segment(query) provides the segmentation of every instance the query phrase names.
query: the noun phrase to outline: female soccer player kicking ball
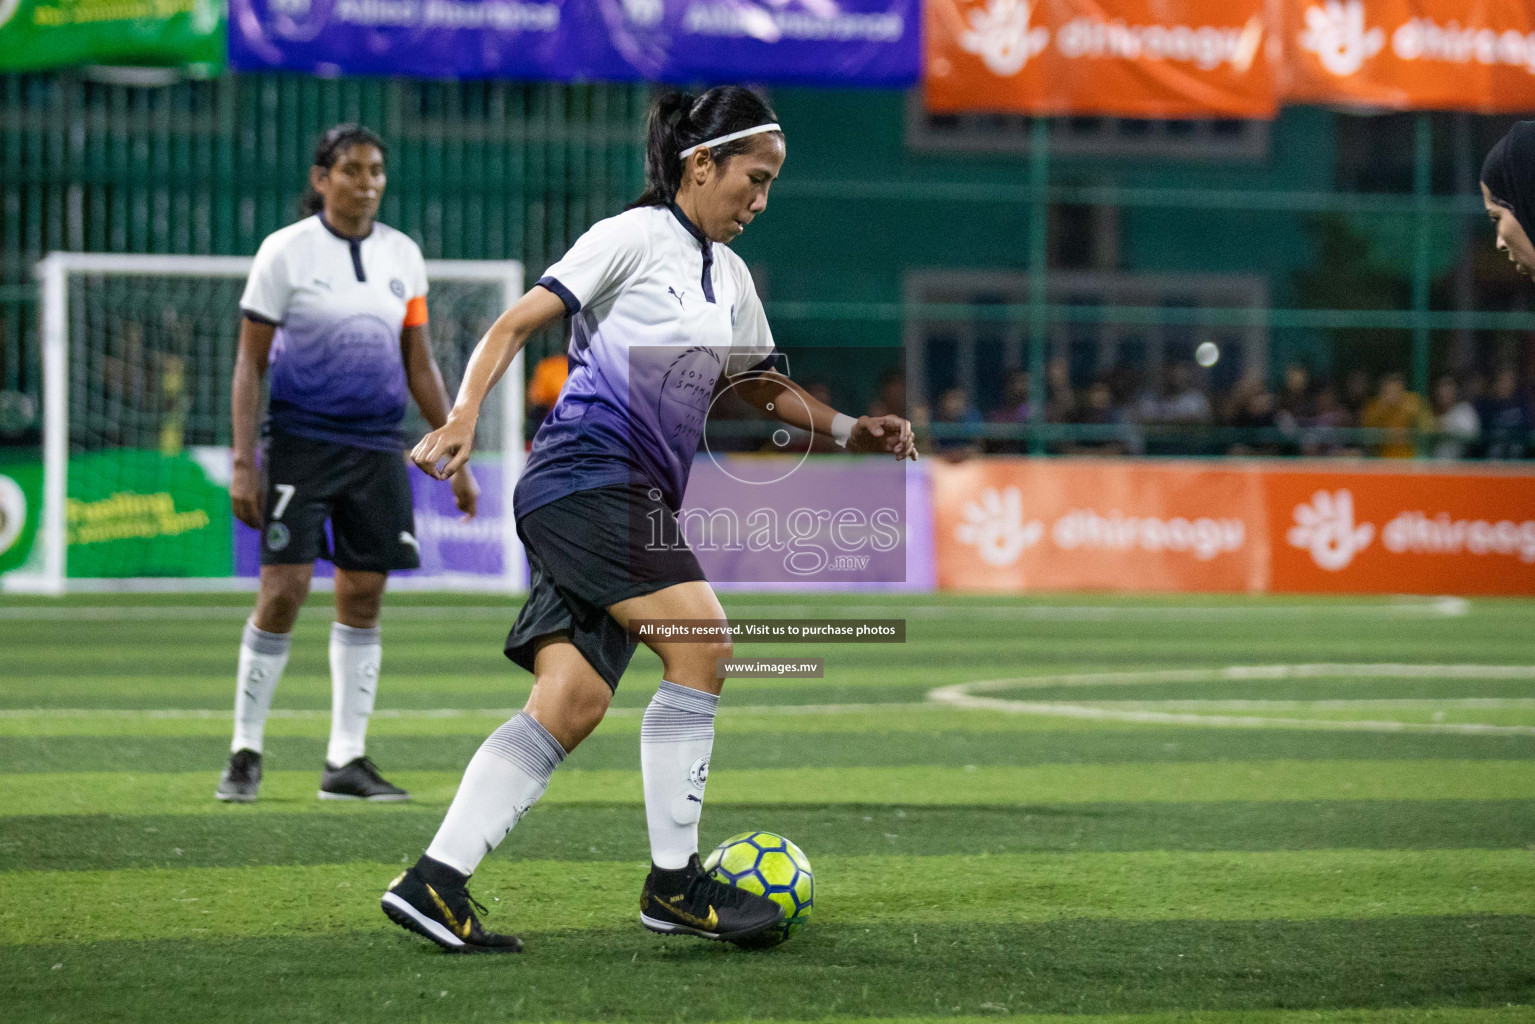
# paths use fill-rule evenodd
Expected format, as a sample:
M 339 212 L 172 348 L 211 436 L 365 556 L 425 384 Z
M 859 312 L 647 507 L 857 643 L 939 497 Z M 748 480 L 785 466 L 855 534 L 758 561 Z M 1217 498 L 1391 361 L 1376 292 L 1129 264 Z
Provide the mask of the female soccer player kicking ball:
M 662 523 L 662 536 L 677 537 L 676 517 L 715 386 L 725 374 L 746 400 L 794 427 L 829 434 L 850 450 L 916 458 L 909 422 L 895 416 L 855 419 L 835 412 L 776 372 L 773 339 L 744 263 L 726 247 L 762 211 L 786 155 L 783 133 L 762 97 L 740 87 L 719 87 L 696 98 L 674 93 L 659 97 L 649 115 L 645 194 L 626 212 L 596 224 L 487 333 L 475 350 L 447 424 L 424 438 L 411 455 L 425 471 L 447 478 L 467 463 L 480 404 L 530 335 L 562 315 L 573 317 L 569 380 L 537 434 L 513 500 L 518 529 L 531 567 L 530 594 L 507 639 L 506 655 L 536 676 L 525 710 L 491 734 L 471 761 L 446 818 L 423 858 L 393 882 L 381 902 L 391 920 L 453 951 L 513 952 L 523 948 L 519 938 L 485 931 L 466 886 L 471 873 L 542 795 L 556 766 L 599 724 L 635 648 L 626 629 L 636 619 L 725 621 L 723 609 L 687 545 L 647 546 L 648 524 Z M 741 941 L 780 922 L 784 911 L 774 902 L 710 880 L 699 865 L 697 834 L 721 684 L 715 662 L 732 654 L 728 638 L 708 643 L 646 642 L 662 661 L 665 676 L 643 717 L 640 761 L 653 865 L 641 893 L 641 923 L 653 931 Z
M 408 800 L 408 793 L 384 780 L 365 753 L 365 733 L 375 700 L 381 656 L 379 612 L 388 572 L 419 566 L 410 487 L 399 430 L 408 391 L 431 426 L 444 424 L 449 401 L 426 334 L 426 266 L 413 239 L 375 220 L 386 182 L 383 143 L 373 132 L 353 124 L 340 124 L 323 135 L 313 157 L 303 219 L 266 237 L 257 254 L 240 304 L 243 314 L 233 384 L 233 512 L 240 521 L 261 531 L 260 594 L 240 645 L 232 754 L 214 793 L 221 802 L 253 802 L 259 793 L 265 720 L 288 657 L 293 626 L 308 592 L 317 556 L 334 562 L 336 619 L 331 628 L 332 726 L 318 797 L 325 800 Z M 263 466 L 258 480 L 255 452 L 261 381 L 270 364 L 271 382 Z M 466 464 L 461 463 L 452 484 L 458 508 L 471 517 L 479 492 Z M 333 553 L 323 530 L 328 518 L 334 535 Z

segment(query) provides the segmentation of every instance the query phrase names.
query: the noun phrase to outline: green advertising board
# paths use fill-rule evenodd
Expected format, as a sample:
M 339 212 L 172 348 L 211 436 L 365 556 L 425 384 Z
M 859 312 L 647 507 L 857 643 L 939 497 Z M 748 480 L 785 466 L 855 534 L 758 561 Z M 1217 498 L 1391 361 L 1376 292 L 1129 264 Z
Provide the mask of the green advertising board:
M 7 455 L 0 451 L 0 574 L 13 570 L 25 564 L 32 549 L 41 513 L 42 489 L 42 466 L 36 455 L 29 452 L 26 457 Z
M 227 577 L 233 573 L 232 518 L 227 488 L 211 480 L 200 464 L 186 453 L 167 455 L 151 450 L 116 449 L 71 458 L 66 508 L 67 574 L 73 578 L 176 577 Z
M 226 50 L 223 0 L 0 0 L 0 72 L 33 70 L 77 64 L 180 66 L 190 73 L 207 76 L 218 74 L 224 67 Z

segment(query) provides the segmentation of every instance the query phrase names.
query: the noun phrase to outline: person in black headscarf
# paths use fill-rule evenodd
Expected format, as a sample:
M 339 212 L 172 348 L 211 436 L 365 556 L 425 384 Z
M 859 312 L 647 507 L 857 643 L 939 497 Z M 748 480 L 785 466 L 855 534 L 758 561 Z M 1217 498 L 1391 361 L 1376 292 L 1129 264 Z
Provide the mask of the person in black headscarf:
M 1535 229 L 1535 121 L 1520 121 L 1489 151 L 1481 170 L 1481 186 L 1485 207 L 1496 229 L 1496 249 L 1504 252 L 1520 272 L 1528 277 L 1535 274 L 1535 248 L 1527 232 Z
M 1535 121 L 1518 121 L 1487 155 L 1480 175 L 1484 204 L 1497 232 L 1496 249 L 1505 252 L 1521 274 L 1535 279 L 1535 249 L 1528 232 L 1535 229 Z M 1521 458 L 1527 455 L 1529 439 L 1535 428 L 1535 404 L 1528 393 L 1519 391 L 1517 369 L 1505 365 L 1496 375 L 1493 393 L 1479 401 L 1477 410 L 1487 443 L 1485 451 L 1489 458 Z

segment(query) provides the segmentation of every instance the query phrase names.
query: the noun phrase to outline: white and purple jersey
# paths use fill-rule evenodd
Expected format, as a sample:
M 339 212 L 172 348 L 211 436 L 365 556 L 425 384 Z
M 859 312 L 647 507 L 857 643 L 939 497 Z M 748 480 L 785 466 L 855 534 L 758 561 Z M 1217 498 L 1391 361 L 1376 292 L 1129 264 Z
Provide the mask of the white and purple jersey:
M 334 231 L 319 213 L 268 235 L 257 252 L 240 305 L 246 317 L 277 326 L 270 361 L 269 430 L 364 448 L 391 451 L 401 448 L 400 426 L 408 396 L 401 347 L 401 330 L 426 323 L 427 270 L 419 248 L 409 236 L 376 222 L 368 236 L 356 240 Z
M 519 517 L 568 494 L 598 487 L 639 483 L 659 490 L 670 508 L 679 508 L 718 378 L 770 365 L 775 356 L 773 339 L 745 262 L 723 245 L 710 243 L 676 206 L 635 208 L 593 225 L 537 283 L 560 297 L 573 319 L 568 355 L 570 373 L 561 395 L 535 436 L 527 464 L 515 491 L 514 510 Z

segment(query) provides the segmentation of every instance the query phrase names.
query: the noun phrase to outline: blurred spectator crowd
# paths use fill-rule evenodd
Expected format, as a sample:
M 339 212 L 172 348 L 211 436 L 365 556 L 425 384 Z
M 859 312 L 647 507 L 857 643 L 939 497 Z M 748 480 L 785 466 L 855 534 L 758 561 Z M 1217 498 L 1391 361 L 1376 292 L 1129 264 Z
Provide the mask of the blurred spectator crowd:
M 1315 377 L 1303 363 L 1289 363 L 1276 390 L 1261 378 L 1249 377 L 1223 393 L 1208 388 L 1203 371 L 1193 362 L 1172 363 L 1151 387 L 1128 369 L 1112 370 L 1082 387 L 1073 387 L 1064 358 L 1047 364 L 1043 424 L 1083 429 L 1048 430 L 1045 450 L 1058 455 L 1260 455 L 1264 456 L 1521 459 L 1535 456 L 1535 396 L 1513 365 L 1461 376 L 1446 374 L 1434 379 L 1428 399 L 1410 390 L 1404 373 L 1351 371 L 1337 381 Z M 998 405 L 980 410 L 964 387 L 942 389 L 931 404 L 908 405 L 907 379 L 898 370 L 883 374 L 867 415 L 895 414 L 909 417 L 922 435 L 923 449 L 953 460 L 981 454 L 1022 454 L 1031 451 L 1027 428 L 1034 422 L 1029 372 L 1014 368 L 1007 376 Z M 553 355 L 536 365 L 528 386 L 529 436 L 556 400 L 565 379 L 565 357 Z M 837 450 L 828 439 L 779 430 L 775 449 L 756 439 L 757 430 L 730 431 L 718 426 L 713 443 L 725 450 Z M 756 418 L 722 402 L 711 411 L 711 422 Z M 825 381 L 801 381 L 809 393 L 829 404 L 837 404 Z
M 1410 390 L 1404 373 L 1388 372 L 1377 376 L 1355 369 L 1337 381 L 1315 377 L 1303 363 L 1288 364 L 1277 390 L 1261 378 L 1249 377 L 1223 393 L 1207 388 L 1202 370 L 1192 362 L 1172 363 L 1152 386 L 1128 370 L 1110 371 L 1080 388 L 1072 386 L 1064 359 L 1048 363 L 1043 423 L 1092 429 L 1068 431 L 1069 439 L 1052 438 L 1046 450 L 1060 454 L 1138 454 L 1348 456 L 1520 459 L 1535 455 L 1535 397 L 1513 365 L 1464 376 L 1446 374 L 1434 379 L 1428 399 Z M 1028 442 L 1014 431 L 990 429 L 1000 425 L 1025 426 L 1033 421 L 1030 374 L 1016 368 L 1007 374 L 1001 402 L 993 409 L 979 410 L 964 388 L 952 387 L 939 393 L 930 408 L 914 407 L 912 420 L 920 426 L 934 427 L 931 445 L 935 453 L 954 459 L 982 453 L 1018 454 L 1029 450 Z M 891 411 L 890 395 L 905 389 L 897 386 L 868 411 Z

